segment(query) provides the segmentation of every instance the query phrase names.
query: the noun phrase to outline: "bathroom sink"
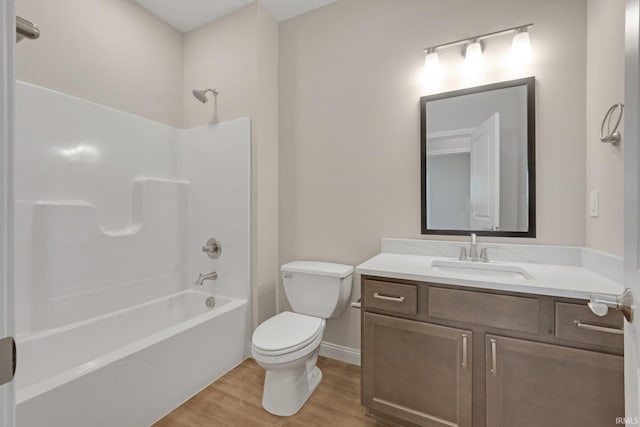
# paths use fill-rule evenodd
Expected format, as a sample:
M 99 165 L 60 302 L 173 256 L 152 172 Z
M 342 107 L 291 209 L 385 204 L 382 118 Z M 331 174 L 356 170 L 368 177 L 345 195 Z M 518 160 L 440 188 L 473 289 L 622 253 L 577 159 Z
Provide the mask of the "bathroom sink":
M 437 272 L 443 272 L 463 274 L 475 276 L 491 277 L 505 279 L 522 279 L 531 280 L 535 278 L 523 268 L 519 266 L 492 263 L 464 261 L 450 260 L 433 260 L 431 266 L 432 269 Z

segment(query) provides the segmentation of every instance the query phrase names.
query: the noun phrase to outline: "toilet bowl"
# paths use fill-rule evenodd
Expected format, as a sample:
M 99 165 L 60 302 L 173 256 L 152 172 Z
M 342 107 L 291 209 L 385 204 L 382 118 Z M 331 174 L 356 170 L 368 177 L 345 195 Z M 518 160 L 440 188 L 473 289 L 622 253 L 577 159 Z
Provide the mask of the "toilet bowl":
M 300 409 L 318 385 L 322 377 L 320 370 L 315 366 L 317 359 L 326 321 L 315 317 L 288 312 L 283 312 L 269 319 L 260 325 L 255 331 L 252 338 L 252 355 L 258 365 L 266 370 L 265 383 L 262 402 L 263 407 L 272 414 L 283 416 L 293 415 Z
M 258 326 L 252 335 L 252 355 L 258 365 L 266 370 L 262 402 L 262 406 L 270 413 L 281 416 L 294 415 L 305 403 L 321 381 L 323 375 L 316 364 L 327 318 L 336 317 L 343 312 L 351 292 L 353 267 L 341 264 L 306 261 L 296 261 L 281 266 L 285 292 L 295 312 L 285 311 L 267 320 Z

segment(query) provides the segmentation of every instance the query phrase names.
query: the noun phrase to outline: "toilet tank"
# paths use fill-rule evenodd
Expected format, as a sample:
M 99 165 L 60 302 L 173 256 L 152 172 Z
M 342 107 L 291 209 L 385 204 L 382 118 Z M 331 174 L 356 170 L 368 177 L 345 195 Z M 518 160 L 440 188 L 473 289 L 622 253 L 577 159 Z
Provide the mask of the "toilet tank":
M 281 266 L 281 274 L 287 298 L 294 312 L 322 318 L 330 318 L 339 316 L 344 310 L 350 297 L 352 285 L 353 267 L 348 265 L 314 261 L 294 261 Z

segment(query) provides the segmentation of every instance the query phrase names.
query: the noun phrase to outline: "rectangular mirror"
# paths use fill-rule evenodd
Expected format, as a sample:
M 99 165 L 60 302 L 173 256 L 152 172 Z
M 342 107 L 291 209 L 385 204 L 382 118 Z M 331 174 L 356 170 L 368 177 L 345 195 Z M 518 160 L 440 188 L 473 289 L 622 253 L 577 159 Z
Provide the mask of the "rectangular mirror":
M 535 77 L 522 79 L 421 97 L 421 176 L 422 234 L 468 234 L 472 232 L 482 235 L 524 237 L 535 237 Z

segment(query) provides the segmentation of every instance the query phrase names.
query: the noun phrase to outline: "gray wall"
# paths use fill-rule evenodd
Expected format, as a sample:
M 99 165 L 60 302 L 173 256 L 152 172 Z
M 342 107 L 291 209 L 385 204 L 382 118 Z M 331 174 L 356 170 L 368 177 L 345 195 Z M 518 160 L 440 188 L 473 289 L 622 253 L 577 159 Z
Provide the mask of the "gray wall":
M 625 4 L 624 0 L 588 0 L 587 62 L 586 125 L 586 192 L 600 191 L 599 217 L 591 218 L 588 212 L 588 196 L 585 202 L 584 213 L 586 220 L 586 246 L 619 255 L 624 255 L 624 184 L 623 179 L 624 163 L 623 159 L 625 139 L 623 134 L 622 145 L 614 148 L 609 144 L 602 144 L 599 139 L 600 126 L 605 113 L 612 104 L 624 102 L 624 50 Z M 624 119 L 619 128 L 624 129 Z
M 420 0 L 343 0 L 281 23 L 279 42 L 279 143 L 280 184 L 279 189 L 280 263 L 301 259 L 336 261 L 356 265 L 379 252 L 381 236 L 420 238 L 420 190 L 419 97 L 424 95 L 535 75 L 537 82 L 537 170 L 538 237 L 524 242 L 583 246 L 585 233 L 585 126 L 586 2 L 579 0 L 486 0 L 481 2 Z M 488 39 L 485 51 L 486 71 L 477 80 L 464 79 L 457 71 L 463 60 L 458 49 L 443 50 L 440 58 L 446 77 L 438 84 L 425 85 L 422 79 L 425 47 L 529 22 L 535 23 L 530 32 L 533 56 L 531 65 L 520 70 L 504 66 L 512 38 L 508 36 Z M 342 317 L 329 320 L 325 337 L 328 342 L 359 348 L 359 312 L 349 309 Z M 487 241 L 517 241 L 513 239 L 483 239 Z M 288 307 L 281 293 L 281 308 Z M 352 297 L 359 297 L 358 283 Z
M 182 127 L 183 98 L 182 93 L 183 71 L 183 38 L 182 34 L 131 0 L 16 0 L 17 14 L 37 23 L 41 31 L 41 36 L 36 42 L 22 42 L 16 46 L 16 75 L 17 79 L 55 90 L 176 127 Z

